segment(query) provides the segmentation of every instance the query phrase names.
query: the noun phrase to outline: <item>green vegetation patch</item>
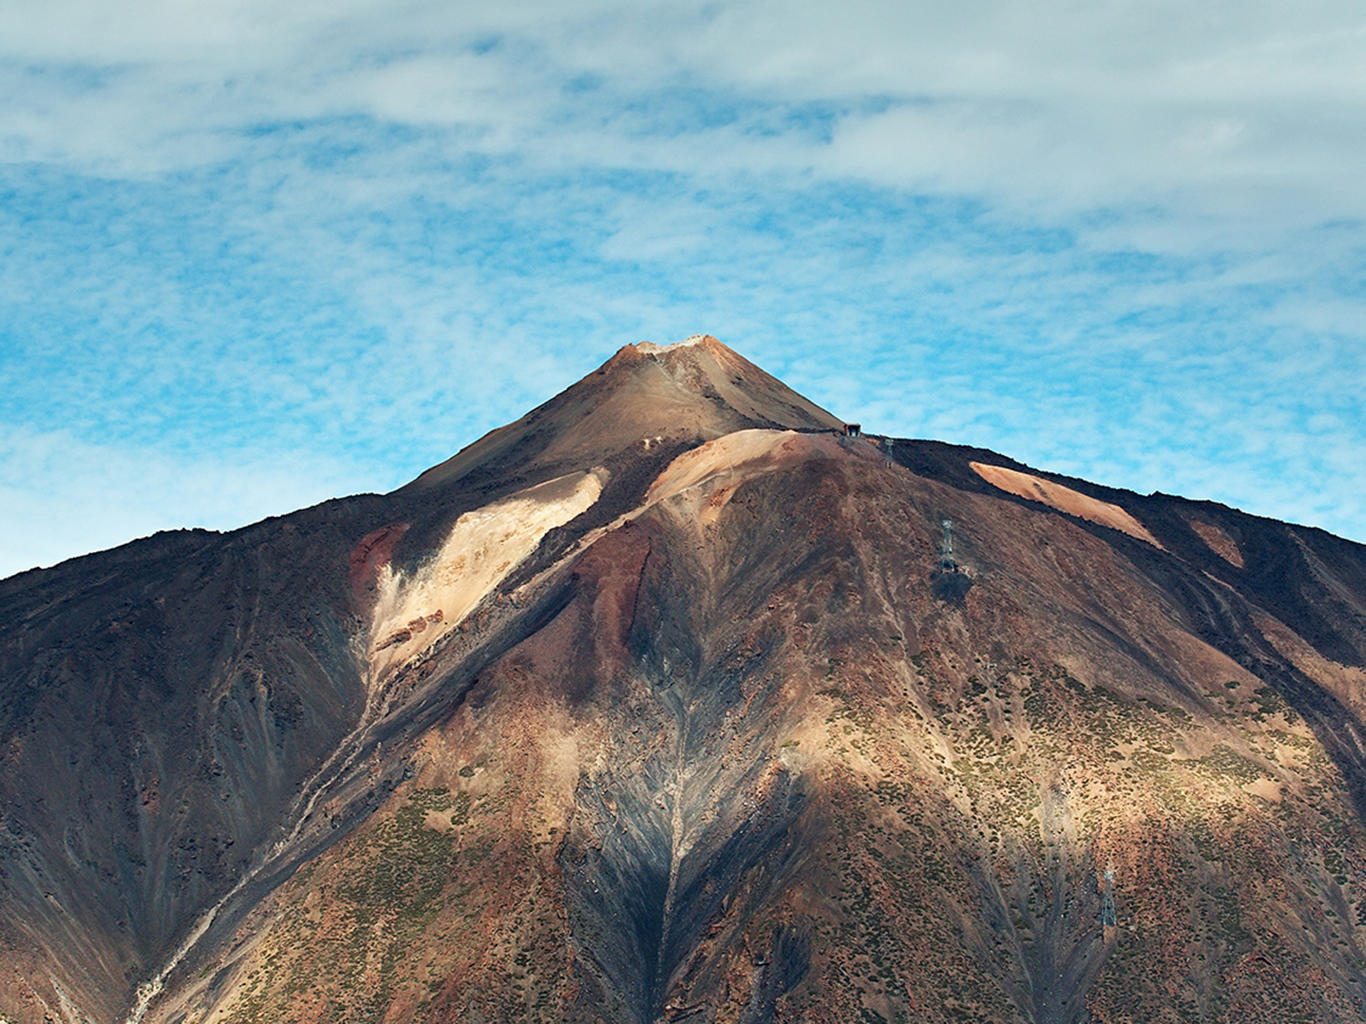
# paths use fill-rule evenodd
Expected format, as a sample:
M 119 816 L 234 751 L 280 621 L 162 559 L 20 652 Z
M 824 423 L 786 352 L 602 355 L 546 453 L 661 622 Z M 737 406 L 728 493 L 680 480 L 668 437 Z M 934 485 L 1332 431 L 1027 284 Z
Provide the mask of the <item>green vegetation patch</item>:
M 1255 762 L 1241 755 L 1225 744 L 1217 744 L 1209 755 L 1199 759 L 1198 764 L 1210 773 L 1235 780 L 1239 784 L 1250 783 L 1266 775 L 1265 770 Z
M 300 912 L 287 919 L 258 971 L 251 975 L 243 997 L 227 1019 L 227 1024 L 269 1024 L 287 1018 L 294 999 L 311 990 L 336 1012 L 325 1011 L 322 1018 L 379 1024 L 400 985 L 412 979 L 412 948 L 450 899 L 459 899 L 469 890 L 450 891 L 459 874 L 453 833 L 426 825 L 429 812 L 452 812 L 452 820 L 465 821 L 470 811 L 468 794 L 452 794 L 445 787 L 415 791 L 395 815 L 358 839 L 336 881 L 321 883 L 316 890 L 334 925 L 318 936 L 308 914 Z

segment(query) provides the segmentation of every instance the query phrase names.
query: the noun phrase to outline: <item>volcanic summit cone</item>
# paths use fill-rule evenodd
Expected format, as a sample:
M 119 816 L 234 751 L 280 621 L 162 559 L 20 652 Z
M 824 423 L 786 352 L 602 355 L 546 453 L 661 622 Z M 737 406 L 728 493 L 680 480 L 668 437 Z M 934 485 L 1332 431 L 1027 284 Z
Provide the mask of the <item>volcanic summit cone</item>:
M 1366 1012 L 1366 830 L 1366 549 L 1328 534 L 1160 494 L 1144 497 L 1030 469 L 989 452 L 926 441 L 848 436 L 838 420 L 709 337 L 674 346 L 630 345 L 587 379 L 390 495 L 341 499 L 233 533 L 169 533 L 0 582 L 0 1012 L 8 1022 L 599 1022 L 606 1024 L 810 1022 L 1359 1021 Z

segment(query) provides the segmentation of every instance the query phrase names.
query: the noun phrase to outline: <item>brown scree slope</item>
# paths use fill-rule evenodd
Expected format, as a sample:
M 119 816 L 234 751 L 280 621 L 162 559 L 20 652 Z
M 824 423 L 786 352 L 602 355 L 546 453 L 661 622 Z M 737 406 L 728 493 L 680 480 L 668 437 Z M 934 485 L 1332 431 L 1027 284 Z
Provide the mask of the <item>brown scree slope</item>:
M 835 419 L 708 337 L 679 347 L 629 346 L 578 385 L 391 495 L 344 499 L 229 534 L 172 533 L 0 583 L 0 1015 L 10 1022 L 436 1022 L 1359 1021 L 1366 996 L 1366 800 L 1366 550 L 1326 534 L 1163 495 L 1144 497 L 1029 471 L 1037 487 L 1012 486 L 1027 469 L 991 453 L 941 444 L 838 437 Z M 940 519 L 953 518 L 960 572 L 939 572 Z

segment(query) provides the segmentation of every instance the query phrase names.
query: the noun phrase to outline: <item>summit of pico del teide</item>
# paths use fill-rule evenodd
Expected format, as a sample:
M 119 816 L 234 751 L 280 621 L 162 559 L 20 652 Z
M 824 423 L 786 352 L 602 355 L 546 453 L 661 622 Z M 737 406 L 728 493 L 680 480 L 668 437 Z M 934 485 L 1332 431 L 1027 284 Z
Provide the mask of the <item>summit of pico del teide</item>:
M 1366 549 L 1323 532 L 1166 495 L 1138 495 L 1027 467 L 987 450 L 880 436 L 828 413 L 709 336 L 674 345 L 629 345 L 576 385 L 389 494 L 342 498 L 229 533 L 171 531 L 0 582 L 0 1014 L 7 1024 L 482 1024 L 784 1024 L 1350 1022 L 1366 1018 Z

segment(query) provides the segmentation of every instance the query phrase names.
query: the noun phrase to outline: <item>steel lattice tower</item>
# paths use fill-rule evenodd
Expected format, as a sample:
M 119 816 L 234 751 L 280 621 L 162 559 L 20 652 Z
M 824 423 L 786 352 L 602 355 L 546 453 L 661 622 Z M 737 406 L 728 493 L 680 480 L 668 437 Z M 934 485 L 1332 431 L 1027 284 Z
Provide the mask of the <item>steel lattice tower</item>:
M 1102 925 L 1107 928 L 1116 927 L 1117 917 L 1112 888 L 1115 871 L 1107 869 L 1104 874 L 1104 886 L 1102 906 Z

